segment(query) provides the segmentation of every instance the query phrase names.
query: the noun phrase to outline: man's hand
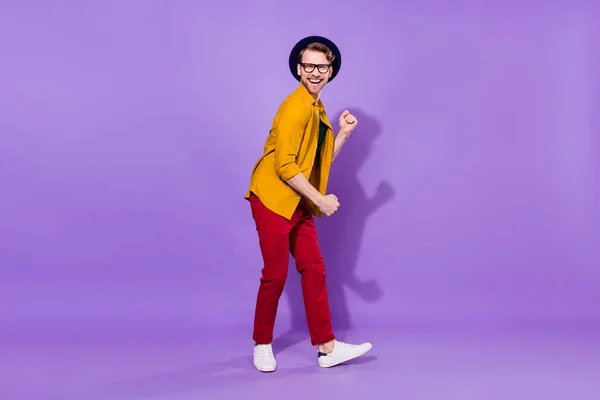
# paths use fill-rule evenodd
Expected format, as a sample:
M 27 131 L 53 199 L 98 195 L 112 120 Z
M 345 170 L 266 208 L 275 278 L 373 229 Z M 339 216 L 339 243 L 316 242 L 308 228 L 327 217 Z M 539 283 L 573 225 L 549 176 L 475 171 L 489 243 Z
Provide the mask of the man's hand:
M 340 205 L 337 197 L 332 194 L 327 194 L 329 195 L 322 196 L 315 204 L 324 215 L 329 216 L 335 213 L 338 209 Z
M 335 212 L 336 212 L 339 206 L 338 198 L 334 194 L 323 195 L 315 188 L 311 185 L 307 179 L 301 173 L 286 181 L 290 186 L 310 200 L 321 212 L 327 216 L 331 216 Z
M 355 116 L 354 116 L 346 109 L 341 115 L 339 119 L 340 131 L 338 132 L 348 136 L 356 127 L 358 122 Z

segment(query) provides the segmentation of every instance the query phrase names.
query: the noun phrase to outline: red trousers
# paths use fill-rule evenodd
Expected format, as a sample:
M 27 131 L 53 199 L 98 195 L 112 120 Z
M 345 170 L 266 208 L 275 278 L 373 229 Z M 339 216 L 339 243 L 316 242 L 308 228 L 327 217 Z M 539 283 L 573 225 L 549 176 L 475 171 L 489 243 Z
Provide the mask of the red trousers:
M 311 341 L 314 346 L 335 339 L 333 334 L 326 283 L 325 267 L 318 242 L 314 219 L 303 198 L 290 221 L 266 208 L 256 195 L 251 194 L 250 203 L 258 234 L 260 247 L 264 264 L 258 292 L 255 313 L 253 339 L 257 344 L 268 344 L 272 342 L 274 326 L 279 302 L 287 277 L 290 252 L 294 258 L 297 270 L 300 274 L 305 309 Z

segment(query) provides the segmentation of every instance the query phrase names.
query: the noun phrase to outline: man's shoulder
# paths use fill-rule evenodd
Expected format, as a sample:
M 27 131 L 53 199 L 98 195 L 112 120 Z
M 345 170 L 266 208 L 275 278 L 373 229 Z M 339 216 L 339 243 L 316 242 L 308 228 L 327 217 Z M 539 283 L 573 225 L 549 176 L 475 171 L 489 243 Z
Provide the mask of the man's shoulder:
M 310 103 L 306 101 L 306 98 L 302 92 L 300 86 L 292 91 L 283 99 L 282 104 L 285 103 L 292 104 L 290 103 L 301 105 L 308 108 L 310 107 Z
M 278 111 L 278 115 L 285 114 L 293 114 L 297 115 L 310 114 L 311 110 L 311 106 L 302 95 L 298 90 L 294 90 L 285 97 L 280 104 Z

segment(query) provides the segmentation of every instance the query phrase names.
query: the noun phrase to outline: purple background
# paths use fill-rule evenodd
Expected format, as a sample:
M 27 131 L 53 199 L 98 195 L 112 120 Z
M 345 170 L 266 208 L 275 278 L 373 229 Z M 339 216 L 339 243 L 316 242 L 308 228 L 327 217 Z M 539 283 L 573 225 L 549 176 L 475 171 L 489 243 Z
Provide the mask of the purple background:
M 340 198 L 341 208 L 335 216 L 318 221 L 337 330 L 379 324 L 415 324 L 441 320 L 506 321 L 517 319 L 560 321 L 600 317 L 598 172 L 599 168 L 599 10 L 587 3 L 480 2 L 460 2 L 451 7 L 442 2 L 341 2 L 311 3 L 162 1 L 12 2 L 0 6 L 0 187 L 0 321 L 6 326 L 34 324 L 58 327 L 117 324 L 194 325 L 208 331 L 228 324 L 246 330 L 248 342 L 261 264 L 257 238 L 248 203 L 243 199 L 252 166 L 260 153 L 272 119 L 282 99 L 297 86 L 286 66 L 289 48 L 302 36 L 321 33 L 337 42 L 343 54 L 342 72 L 322 95 L 332 122 L 346 107 L 358 116 L 360 123 L 333 168 L 331 190 Z M 305 329 L 298 274 L 291 273 L 281 304 L 277 330 L 288 325 Z
M 12 1 L 0 2 L 0 398 L 8 400 L 184 400 L 274 396 L 305 399 L 317 393 L 327 398 L 384 397 L 386 388 L 406 399 L 598 399 L 600 316 L 600 174 L 600 8 L 591 1 L 459 1 L 409 1 L 284 3 L 273 1 Z M 299 38 L 315 33 L 331 37 L 343 51 L 343 71 L 322 96 L 333 123 L 347 107 L 361 122 L 333 167 L 331 189 L 342 201 L 337 215 L 317 221 L 327 267 L 335 330 L 344 341 L 373 341 L 374 349 L 356 364 L 324 371 L 316 366 L 314 348 L 309 346 L 297 272 L 290 273 L 276 328 L 279 371 L 268 375 L 256 373 L 251 364 L 252 320 L 261 264 L 256 231 L 244 193 L 278 105 L 297 85 L 287 70 L 287 54 Z

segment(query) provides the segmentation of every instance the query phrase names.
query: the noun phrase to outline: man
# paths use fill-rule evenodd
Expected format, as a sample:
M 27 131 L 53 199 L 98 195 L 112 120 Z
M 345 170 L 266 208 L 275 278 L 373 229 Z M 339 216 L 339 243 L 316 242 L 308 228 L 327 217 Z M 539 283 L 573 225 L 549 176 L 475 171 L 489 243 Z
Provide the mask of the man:
M 339 131 L 335 138 L 320 97 L 323 88 L 338 75 L 341 64 L 341 55 L 336 45 L 328 39 L 318 36 L 310 36 L 297 43 L 290 54 L 289 65 L 291 73 L 300 83 L 296 90 L 284 99 L 275 117 L 261 156 L 254 166 L 248 191 L 244 197 L 250 202 L 264 264 L 257 297 L 254 321 L 254 365 L 259 371 L 270 372 L 276 370 L 276 362 L 271 345 L 278 304 L 286 282 L 290 252 L 294 258 L 301 277 L 302 291 L 312 346 L 318 346 L 318 364 L 322 367 L 330 367 L 362 355 L 371 349 L 371 344 L 352 345 L 337 341 L 332 331 L 324 262 L 320 250 L 313 216 L 332 215 L 338 210 L 339 202 L 335 195 L 326 193 L 331 164 L 359 121 L 346 109 L 339 118 Z

